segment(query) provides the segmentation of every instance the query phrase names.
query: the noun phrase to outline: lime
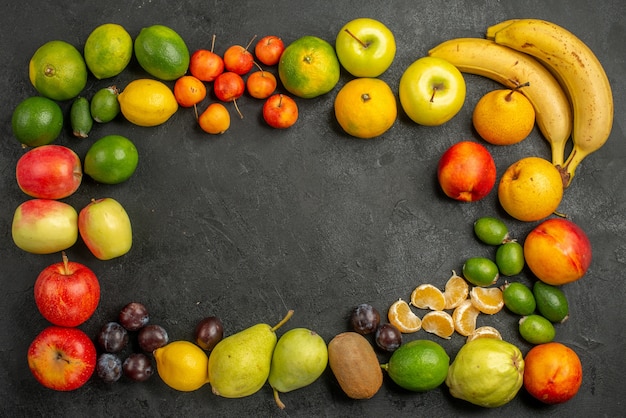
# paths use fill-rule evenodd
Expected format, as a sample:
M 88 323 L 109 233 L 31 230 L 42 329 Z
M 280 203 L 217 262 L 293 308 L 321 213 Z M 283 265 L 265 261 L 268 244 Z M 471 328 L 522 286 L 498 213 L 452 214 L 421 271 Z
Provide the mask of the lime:
M 547 284 L 540 281 L 536 281 L 533 287 L 533 293 L 536 300 L 537 308 L 540 314 L 552 322 L 563 322 L 568 318 L 569 312 L 569 307 L 567 299 L 564 293 L 558 287 Z
M 519 315 L 530 315 L 535 311 L 536 303 L 533 293 L 529 287 L 519 282 L 511 282 L 513 283 L 508 283 L 503 286 L 503 293 L 502 293 L 505 306 L 512 312 Z
M 102 183 L 111 184 L 118 184 L 130 178 L 136 169 L 138 162 L 138 153 L 136 148 L 132 142 L 125 137 L 118 135 L 108 135 L 94 142 L 87 152 L 84 161 L 84 167 L 83 171 L 95 180 Z
M 48 41 L 38 49 L 31 58 L 29 65 L 29 78 L 32 84 L 40 94 L 51 99 L 61 101 L 76 97 L 85 87 L 87 80 L 87 68 L 81 53 L 72 45 L 62 40 Z
M 159 25 L 152 26 L 143 28 L 135 39 L 134 46 L 135 55 L 141 67 L 151 75 L 162 80 L 174 80 L 182 76 L 187 72 L 190 61 L 190 55 L 187 47 L 181 36 L 175 31 L 167 26 Z
M 91 115 L 89 101 L 84 97 L 79 96 L 74 101 L 70 109 L 70 119 L 73 136 L 80 138 L 87 138 L 93 126 L 93 119 Z
M 408 390 L 421 392 L 434 389 L 441 385 L 445 380 L 448 373 L 450 358 L 442 346 L 435 342 L 430 340 L 414 340 L 400 346 L 391 356 L 388 363 L 381 366 L 389 375 L 392 380 L 401 387 Z
M 552 322 L 540 315 L 532 314 L 527 316 L 522 317 L 519 322 L 519 331 L 521 336 L 528 342 L 532 344 L 541 344 L 550 342 L 554 339 L 556 332 Z
M 500 273 L 505 276 L 512 276 L 520 273 L 524 266 L 523 246 L 516 241 L 509 241 L 499 246 L 496 252 L 495 260 Z
M 23 144 L 29 146 L 38 146 L 48 144 L 54 141 L 59 135 L 62 129 L 63 123 L 63 113 L 59 105 L 55 102 L 45 97 L 33 96 L 22 101 L 15 109 L 12 116 L 12 128 L 14 136 Z
M 119 90 L 114 86 L 103 88 L 96 92 L 92 98 L 90 106 L 90 111 L 93 118 L 96 122 L 103 123 L 111 122 L 120 112 L 120 106 L 118 99 Z
M 129 63 L 131 59 L 133 51 L 133 42 L 129 33 L 120 25 L 111 23 L 107 23 L 99 26 L 93 30 L 86 40 L 84 50 L 85 61 L 88 68 L 97 79 L 101 79 L 113 77 L 121 73 Z
M 139 79 L 131 81 L 118 96 L 121 112 L 128 121 L 140 126 L 155 126 L 165 122 L 178 110 L 178 104 L 172 91 L 168 86 L 158 80 L 146 79 Z
M 507 226 L 502 220 L 492 217 L 481 217 L 474 222 L 474 231 L 479 240 L 486 244 L 493 245 L 499 245 L 509 238 L 509 232 Z
M 473 257 L 468 259 L 467 259 L 462 269 L 463 275 L 467 281 L 477 286 L 489 286 L 495 283 L 499 277 L 499 271 L 497 265 L 490 259 L 482 257 Z
M 181 391 L 195 391 L 205 384 L 209 382 L 208 369 L 208 358 L 205 352 L 199 346 L 187 341 L 181 340 L 171 342 L 164 346 L 156 349 L 153 353 L 156 363 L 158 373 L 163 382 L 172 388 Z
M 333 46 L 323 39 L 313 36 L 303 36 L 287 46 L 281 56 L 278 66 L 279 77 L 284 87 L 294 95 L 304 98 L 313 98 L 331 91 L 339 81 L 340 73 L 340 65 Z

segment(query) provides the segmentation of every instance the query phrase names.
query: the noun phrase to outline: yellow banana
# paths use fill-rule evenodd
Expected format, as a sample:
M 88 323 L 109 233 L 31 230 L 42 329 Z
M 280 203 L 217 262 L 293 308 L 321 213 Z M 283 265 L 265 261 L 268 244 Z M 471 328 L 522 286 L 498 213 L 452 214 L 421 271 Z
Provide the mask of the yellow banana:
M 495 42 L 523 52 L 535 57 L 554 73 L 567 91 L 573 108 L 572 150 L 563 167 L 566 175 L 566 187 L 570 184 L 575 174 L 576 168 L 585 157 L 602 147 L 609 137 L 612 129 L 614 109 L 611 87 L 603 67 L 595 55 L 585 43 L 566 29 L 550 22 L 534 19 L 518 19 L 507 25 L 499 24 L 500 30 L 488 30 L 487 33 L 493 34 Z
M 462 72 L 484 76 L 511 88 L 515 88 L 525 83 L 530 84 L 519 89 L 529 100 L 535 109 L 537 124 L 545 139 L 550 143 L 553 163 L 556 167 L 563 165 L 565 147 L 570 135 L 573 121 L 571 107 L 566 95 L 556 78 L 540 63 L 530 56 L 482 38 L 458 38 L 445 41 L 430 50 L 429 55 L 445 59 L 454 65 Z

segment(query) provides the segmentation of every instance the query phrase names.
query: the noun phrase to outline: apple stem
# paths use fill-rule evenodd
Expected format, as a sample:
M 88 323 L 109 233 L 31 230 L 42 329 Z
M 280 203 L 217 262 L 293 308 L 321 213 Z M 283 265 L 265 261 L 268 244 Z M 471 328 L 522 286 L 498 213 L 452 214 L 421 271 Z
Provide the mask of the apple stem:
M 262 67 L 255 61 L 253 61 L 253 63 L 262 73 L 264 77 L 264 71 Z
M 255 34 L 246 46 L 245 48 L 246 52 L 250 46 L 251 46 L 252 42 L 256 39 L 257 35 Z
M 63 250 L 62 253 L 62 259 L 64 267 L 64 275 L 70 275 L 69 268 L 68 263 L 69 265 L 69 262 L 68 257 L 67 257 L 65 252 Z
M 277 107 L 280 107 L 278 108 L 282 107 L 282 104 L 283 94 L 280 94 L 279 97 L 279 101 Z
M 216 36 L 214 33 L 212 37 L 211 48 L 211 52 L 215 51 L 214 50 L 214 48 L 216 37 Z
M 343 30 L 347 33 L 358 42 L 365 48 L 369 48 L 367 47 L 370 46 L 362 41 L 351 32 L 350 31 L 350 30 L 346 28 L 346 29 Z
M 438 88 L 436 85 L 434 88 L 433 86 L 433 90 L 430 100 L 431 103 L 434 102 L 434 98 L 436 93 L 438 89 Z
M 243 119 L 244 117 L 239 108 L 237 104 L 237 103 L 236 99 L 233 99 L 234 106 L 237 112 L 240 117 L 240 119 Z

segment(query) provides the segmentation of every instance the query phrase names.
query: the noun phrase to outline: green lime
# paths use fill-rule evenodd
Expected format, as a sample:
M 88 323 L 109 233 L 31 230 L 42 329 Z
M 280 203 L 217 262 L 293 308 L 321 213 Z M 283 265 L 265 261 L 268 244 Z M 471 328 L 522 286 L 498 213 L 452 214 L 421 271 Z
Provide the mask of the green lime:
M 278 66 L 278 74 L 283 85 L 290 93 L 303 98 L 312 98 L 330 92 L 339 81 L 340 73 L 340 65 L 333 46 L 323 39 L 313 36 L 303 36 L 287 46 L 281 56 Z
M 519 315 L 530 315 L 536 310 L 536 302 L 532 290 L 527 286 L 519 282 L 511 282 L 513 283 L 508 283 L 503 286 L 502 295 L 505 306 L 512 312 Z
M 94 94 L 91 101 L 90 108 L 91 115 L 96 122 L 103 123 L 111 122 L 120 112 L 120 106 L 118 99 L 119 90 L 114 86 L 110 87 L 102 88 Z
M 552 322 L 540 315 L 532 314 L 527 316 L 522 317 L 519 322 L 519 331 L 521 336 L 528 342 L 532 344 L 541 344 L 550 342 L 554 339 L 556 332 Z
M 32 84 L 40 94 L 51 99 L 61 101 L 74 98 L 83 90 L 87 81 L 87 68 L 82 55 L 74 46 L 64 41 L 57 40 L 47 42 L 36 50 L 29 63 L 29 78 Z
M 468 259 L 467 259 L 462 269 L 463 275 L 467 281 L 476 286 L 486 287 L 496 283 L 499 277 L 499 271 L 497 265 L 490 259 L 482 257 L 473 257 Z
M 525 264 L 523 250 L 523 246 L 516 241 L 509 241 L 499 246 L 496 252 L 495 260 L 500 273 L 505 276 L 513 276 L 519 274 L 522 270 Z
M 98 182 L 109 184 L 118 184 L 130 178 L 135 171 L 138 163 L 138 153 L 136 148 L 132 142 L 127 138 L 119 135 L 108 135 L 94 142 L 87 152 L 84 161 L 84 172 Z
M 445 380 L 447 376 L 450 363 L 450 358 L 442 346 L 435 342 L 430 340 L 414 340 L 402 345 L 394 351 L 387 364 L 380 365 L 385 370 L 386 370 L 392 380 L 401 387 L 408 390 L 421 392 L 434 389 L 441 385 Z
M 107 23 L 99 26 L 92 31 L 85 42 L 84 53 L 85 61 L 88 68 L 97 79 L 103 79 L 113 77 L 121 73 L 129 63 L 132 57 L 133 49 L 133 41 L 129 33 L 120 25 L 111 23 Z
M 158 79 L 165 80 L 174 80 L 180 77 L 186 73 L 188 69 L 190 61 L 190 55 L 187 47 L 181 36 L 171 28 L 161 25 L 154 25 L 152 26 L 143 28 L 135 39 L 134 46 L 135 55 L 141 67 L 147 72 Z
M 63 113 L 59 105 L 55 102 L 45 97 L 37 96 L 33 96 L 22 101 L 15 109 L 12 116 L 12 130 L 15 137 L 23 144 L 29 146 L 38 146 L 48 144 L 54 141 L 60 135 L 63 125 Z
M 533 287 L 533 292 L 539 313 L 552 322 L 563 322 L 568 318 L 569 310 L 568 300 L 562 290 L 557 287 L 550 285 L 540 281 L 536 281 Z
M 79 138 L 87 138 L 93 126 L 93 119 L 91 115 L 89 102 L 86 98 L 78 96 L 74 101 L 70 110 L 70 119 L 73 135 Z
M 474 231 L 479 240 L 486 244 L 493 245 L 499 245 L 506 241 L 509 237 L 509 232 L 507 227 L 502 220 L 492 217 L 481 217 L 474 222 Z

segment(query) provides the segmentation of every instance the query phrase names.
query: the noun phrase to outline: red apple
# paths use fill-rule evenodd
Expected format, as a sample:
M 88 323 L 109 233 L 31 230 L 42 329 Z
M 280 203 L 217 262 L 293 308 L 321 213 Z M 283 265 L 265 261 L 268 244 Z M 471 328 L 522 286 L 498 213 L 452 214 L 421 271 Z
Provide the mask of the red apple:
M 246 88 L 249 94 L 254 98 L 261 99 L 265 99 L 271 96 L 276 89 L 277 85 L 276 77 L 271 72 L 260 70 L 250 74 L 246 81 Z
M 18 247 L 25 251 L 37 254 L 49 254 L 64 250 L 74 245 L 78 237 L 78 215 L 75 209 L 68 204 L 60 201 L 47 199 L 31 199 L 21 204 L 15 211 L 12 224 L 12 238 Z
M 254 64 L 254 56 L 246 49 L 248 48 L 238 45 L 233 45 L 226 50 L 223 56 L 224 66 L 226 70 L 241 75 L 247 74 L 252 68 Z
M 224 63 L 222 57 L 211 51 L 204 49 L 199 49 L 192 54 L 190 58 L 190 65 L 189 67 L 190 73 L 201 81 L 210 82 L 214 81 L 216 77 L 224 71 Z
M 80 159 L 76 153 L 67 147 L 59 145 L 45 145 L 31 149 L 18 160 L 16 168 L 16 176 L 18 185 L 23 192 L 35 198 L 54 199 L 62 199 L 69 196 L 75 192 L 81 184 L 82 176 L 82 168 Z
M 578 280 L 586 274 L 592 259 L 592 250 L 590 241 L 584 231 L 577 225 L 571 221 L 561 218 L 552 218 L 543 222 L 533 229 L 527 236 L 524 243 L 524 255 L 526 263 L 536 277 L 547 284 L 558 286 Z
M 99 282 L 94 272 L 83 264 L 68 261 L 67 255 L 62 254 L 63 261 L 46 267 L 37 277 L 34 287 L 34 298 L 37 306 L 43 317 L 55 325 L 67 327 L 74 327 L 81 324 L 91 317 L 98 305 L 100 297 L 100 287 Z
M 439 183 L 446 195 L 454 199 L 466 202 L 477 201 L 487 196 L 494 186 L 496 181 L 496 167 L 493 158 L 488 150 L 481 144 L 470 141 L 462 141 L 452 146 L 444 152 L 439 161 L 437 174 Z
M 270 66 L 276 65 L 279 61 L 281 55 L 285 48 L 284 43 L 281 38 L 277 36 L 270 35 L 264 37 L 258 41 L 255 47 L 255 55 L 258 60 L 264 64 Z
M 45 387 L 60 391 L 70 391 L 79 388 L 89 380 L 95 370 L 96 362 L 96 348 L 91 339 L 80 328 L 51 326 L 42 331 L 33 341 L 29 347 L 27 355 L 29 367 L 35 378 Z
M 296 102 L 290 97 L 283 94 L 274 94 L 265 101 L 262 111 L 264 120 L 272 127 L 282 129 L 292 126 L 298 120 L 298 108 Z

